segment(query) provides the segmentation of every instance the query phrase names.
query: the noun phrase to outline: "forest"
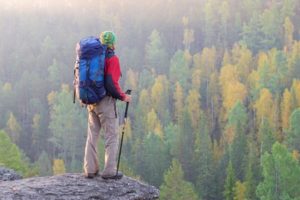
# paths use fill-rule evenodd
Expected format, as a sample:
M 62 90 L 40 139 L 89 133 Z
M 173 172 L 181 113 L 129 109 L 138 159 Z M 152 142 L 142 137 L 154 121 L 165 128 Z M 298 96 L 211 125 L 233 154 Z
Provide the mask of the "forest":
M 25 177 L 53 175 L 72 172 L 82 173 L 84 149 L 87 131 L 87 110 L 77 102 L 73 105 L 73 69 L 75 61 L 75 45 L 80 39 L 91 35 L 98 36 L 102 31 L 111 30 L 117 34 L 116 53 L 120 59 L 122 74 L 120 83 L 124 91 L 132 88 L 132 101 L 129 106 L 129 117 L 125 129 L 125 137 L 121 161 L 121 170 L 124 174 L 146 182 L 160 188 L 160 200 L 300 200 L 300 4 L 299 0 L 155 0 L 148 1 L 130 0 L 9 0 L 0 0 L 0 165 L 16 170 Z M 118 100 L 117 106 L 120 124 L 122 129 L 125 103 Z M 103 167 L 104 143 L 101 137 L 98 146 L 100 163 Z

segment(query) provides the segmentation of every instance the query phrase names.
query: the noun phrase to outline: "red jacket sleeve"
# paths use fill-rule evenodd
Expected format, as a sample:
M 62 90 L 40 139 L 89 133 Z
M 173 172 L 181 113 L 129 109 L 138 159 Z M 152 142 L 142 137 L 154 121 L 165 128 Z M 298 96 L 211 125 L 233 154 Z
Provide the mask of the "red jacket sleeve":
M 119 80 L 121 75 L 121 71 L 118 57 L 115 55 L 109 58 L 106 58 L 105 63 L 105 72 L 104 70 L 105 78 L 105 87 L 108 93 L 113 97 L 123 101 L 124 100 L 126 95 L 125 94 L 122 90 L 119 84 Z

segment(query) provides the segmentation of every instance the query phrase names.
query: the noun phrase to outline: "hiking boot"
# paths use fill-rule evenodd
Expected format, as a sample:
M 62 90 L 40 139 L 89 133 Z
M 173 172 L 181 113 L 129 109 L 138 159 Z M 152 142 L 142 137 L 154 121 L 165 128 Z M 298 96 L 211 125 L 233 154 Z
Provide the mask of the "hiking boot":
M 116 173 L 118 174 L 109 174 L 105 175 L 107 174 L 103 174 L 100 176 L 104 179 L 112 179 L 117 180 L 122 178 L 123 177 L 123 173 L 121 172 Z
M 98 170 L 94 173 L 85 173 L 84 177 L 85 176 L 87 178 L 91 179 L 99 175 L 99 171 Z

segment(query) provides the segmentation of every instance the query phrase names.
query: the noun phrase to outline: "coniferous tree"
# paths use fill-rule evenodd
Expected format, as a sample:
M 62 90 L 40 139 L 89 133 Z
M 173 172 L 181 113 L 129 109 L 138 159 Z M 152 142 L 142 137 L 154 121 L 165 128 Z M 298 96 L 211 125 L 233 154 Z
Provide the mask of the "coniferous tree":
M 158 31 L 159 30 L 153 30 L 151 34 L 148 39 L 149 39 L 149 41 L 146 45 L 145 49 L 146 53 L 145 57 L 146 61 L 146 64 L 150 66 L 148 67 L 155 69 L 155 71 L 159 74 L 161 74 L 166 73 L 168 65 L 167 57 L 167 53 L 165 49 L 164 48 L 161 35 Z
M 227 167 L 226 172 L 226 180 L 224 188 L 224 196 L 226 200 L 234 200 L 235 188 L 236 177 L 235 176 L 233 166 L 232 167 L 232 162 L 230 161 Z
M 52 168 L 51 161 L 49 157 L 45 151 L 42 151 L 42 152 L 39 157 L 37 161 L 37 163 L 39 170 L 39 175 L 42 176 L 47 176 L 52 175 Z
M 296 199 L 300 198 L 300 193 L 299 189 L 300 185 L 300 178 L 299 180 L 300 173 L 300 169 L 298 161 L 293 158 L 291 153 L 287 149 L 285 146 L 280 144 L 277 141 L 272 148 L 272 154 L 266 152 L 263 156 L 262 166 L 263 170 L 263 181 L 258 185 L 257 190 L 257 194 L 260 199 L 270 200 L 289 199 Z
M 143 157 L 144 167 L 144 173 L 140 175 L 142 175 L 146 181 L 156 186 L 160 186 L 163 180 L 163 176 L 164 170 L 168 167 L 170 163 L 167 152 L 166 146 L 164 145 L 164 141 L 156 134 L 154 134 L 150 132 L 146 137 L 144 140 L 144 152 Z
M 77 166 L 74 165 L 75 160 L 80 160 L 83 158 L 84 136 L 86 133 L 86 125 L 85 114 L 79 106 L 75 106 L 71 103 L 72 101 L 72 96 L 68 86 L 63 84 L 61 91 L 56 94 L 51 93 L 48 97 L 51 112 L 50 113 L 50 119 L 49 128 L 52 134 L 50 141 L 53 145 L 54 157 L 61 157 L 66 162 L 65 164 L 67 169 L 73 171 L 80 171 L 82 167 L 79 161 Z
M 215 193 L 216 187 L 214 183 L 214 177 L 213 175 L 215 171 L 215 163 L 213 159 L 213 155 L 212 144 L 211 139 L 208 132 L 208 128 L 207 121 L 203 115 L 201 118 L 200 124 L 200 128 L 199 132 L 196 136 L 194 155 L 194 166 L 196 174 L 198 175 L 195 182 L 199 192 L 199 196 L 201 196 L 203 200 L 204 199 L 214 199 L 215 197 Z
M 164 174 L 164 182 L 160 187 L 160 199 L 163 200 L 183 200 L 181 199 L 197 200 L 199 199 L 196 193 L 192 184 L 191 183 L 184 180 L 184 176 L 183 171 L 180 164 L 177 160 L 173 160 L 171 166 L 168 171 Z
M 300 126 L 299 122 L 300 118 L 300 108 L 298 108 L 291 114 L 290 121 L 290 127 L 287 138 L 287 141 L 289 148 L 293 150 L 298 150 L 296 151 L 300 152 Z

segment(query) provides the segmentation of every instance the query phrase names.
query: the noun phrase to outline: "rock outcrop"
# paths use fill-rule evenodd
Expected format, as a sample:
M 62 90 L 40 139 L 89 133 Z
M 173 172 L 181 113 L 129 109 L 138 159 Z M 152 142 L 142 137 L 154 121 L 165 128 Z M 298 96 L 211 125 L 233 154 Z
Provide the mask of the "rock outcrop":
M 105 180 L 100 177 L 97 177 L 93 179 L 87 179 L 81 174 L 63 174 L 65 175 L 60 175 L 48 177 L 36 177 L 12 181 L 0 181 L 0 199 L 3 200 L 49 200 L 57 199 L 62 200 L 104 200 L 151 200 L 158 199 L 159 195 L 159 190 L 154 187 L 125 176 L 119 180 Z
M 22 179 L 22 176 L 21 176 L 14 171 L 15 170 L 4 168 L 5 167 L 0 167 L 0 181 L 9 181 Z

